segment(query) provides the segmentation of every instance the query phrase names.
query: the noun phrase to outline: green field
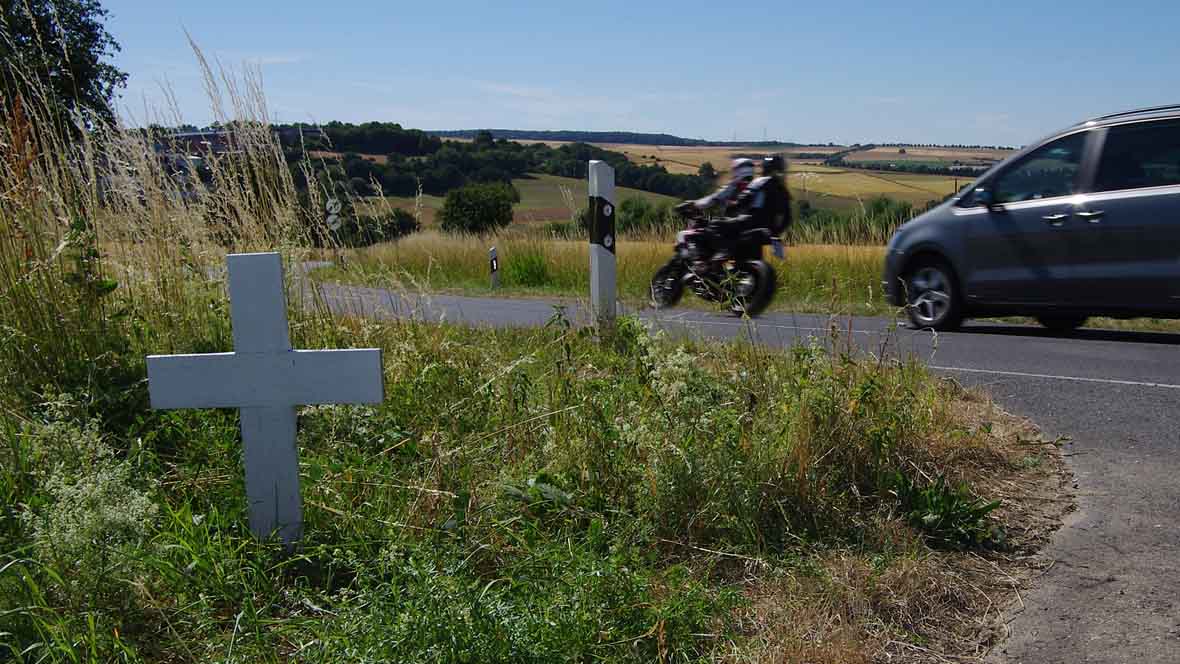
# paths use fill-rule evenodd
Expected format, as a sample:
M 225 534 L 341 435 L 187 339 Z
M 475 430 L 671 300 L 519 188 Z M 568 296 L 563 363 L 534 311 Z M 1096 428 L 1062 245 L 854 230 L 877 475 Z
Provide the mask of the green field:
M 585 207 L 588 194 L 587 180 L 540 174 L 525 178 L 514 179 L 511 184 L 520 192 L 521 201 L 514 206 L 514 220 L 523 223 L 561 221 L 569 221 L 573 214 L 569 202 L 578 207 Z M 378 197 L 364 199 L 362 211 L 379 212 L 385 204 L 413 211 L 416 205 L 415 197 L 387 197 L 383 200 Z M 623 187 L 619 187 L 616 193 L 619 201 L 629 197 L 640 197 L 655 203 L 673 203 L 676 199 L 664 195 Z M 434 225 L 435 215 L 442 207 L 445 197 L 424 195 L 421 198 L 423 224 Z M 569 193 L 570 199 L 566 199 L 563 189 Z

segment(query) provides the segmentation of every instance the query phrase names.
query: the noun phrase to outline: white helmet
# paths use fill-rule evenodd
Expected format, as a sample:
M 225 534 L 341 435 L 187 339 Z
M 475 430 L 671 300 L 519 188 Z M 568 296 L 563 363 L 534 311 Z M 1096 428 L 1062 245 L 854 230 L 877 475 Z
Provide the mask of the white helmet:
M 755 172 L 755 164 L 752 159 L 744 158 L 738 158 L 731 161 L 730 173 L 732 179 L 741 179 L 750 180 L 754 178 Z

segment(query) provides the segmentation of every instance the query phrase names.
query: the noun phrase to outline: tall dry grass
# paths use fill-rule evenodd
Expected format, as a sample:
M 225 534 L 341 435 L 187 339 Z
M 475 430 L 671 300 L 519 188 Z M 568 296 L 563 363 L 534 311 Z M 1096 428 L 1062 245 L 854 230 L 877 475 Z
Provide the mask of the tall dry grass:
M 313 231 L 279 142 L 267 123 L 268 113 L 259 75 L 248 69 L 240 75 L 212 65 L 193 44 L 215 119 L 229 130 L 230 153 L 208 159 L 211 186 L 158 158 L 153 147 L 159 137 L 122 123 L 74 117 L 75 129 L 63 127 L 55 121 L 53 97 L 37 80 L 26 80 L 27 93 L 0 103 L 0 271 L 0 386 L 8 397 L 38 385 L 86 382 L 88 374 L 100 373 L 103 357 L 126 351 L 127 339 L 137 339 L 159 351 L 208 340 L 223 318 L 216 306 L 190 306 L 195 298 L 224 302 L 213 274 L 229 251 L 281 250 L 292 261 L 299 261 Z M 147 120 L 180 119 L 174 107 Z M 314 186 L 308 196 L 311 209 L 323 209 Z M 0 63 L 10 77 L 24 76 L 12 63 Z

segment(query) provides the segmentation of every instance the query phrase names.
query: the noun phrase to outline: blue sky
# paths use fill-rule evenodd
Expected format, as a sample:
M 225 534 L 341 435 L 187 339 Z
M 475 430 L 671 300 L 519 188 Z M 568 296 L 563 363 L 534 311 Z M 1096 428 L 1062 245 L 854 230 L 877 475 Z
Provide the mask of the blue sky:
M 1067 3 L 1033 0 L 994 2 L 841 2 L 837 0 L 725 8 L 725 3 L 654 0 L 511 3 L 469 2 L 325 2 L 103 0 L 112 15 L 108 28 L 124 48 L 116 63 L 131 75 L 121 103 L 135 118 L 162 102 L 161 83 L 168 82 L 186 121 L 201 125 L 211 119 L 196 63 L 183 34 L 186 29 L 209 56 L 232 68 L 261 67 L 272 118 L 279 121 L 382 120 L 425 129 L 494 128 L 660 131 L 700 138 L 855 142 L 894 141 L 1020 145 L 1083 117 L 1131 107 L 1180 101 L 1180 2 L 1140 0 L 1117 3 L 1083 0 Z

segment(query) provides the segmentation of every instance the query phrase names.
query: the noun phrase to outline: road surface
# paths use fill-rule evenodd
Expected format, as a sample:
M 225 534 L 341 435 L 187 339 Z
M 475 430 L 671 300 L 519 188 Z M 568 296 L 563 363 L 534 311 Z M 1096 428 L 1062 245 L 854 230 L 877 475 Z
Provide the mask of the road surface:
M 1031 418 L 1050 436 L 1068 436 L 1065 453 L 1076 482 L 1079 506 L 1043 553 L 1054 561 L 1032 591 L 1023 595 L 1023 609 L 1009 616 L 1009 638 L 991 652 L 994 662 L 1054 663 L 1059 662 L 1180 662 L 1180 363 L 1180 334 L 1082 331 L 1068 337 L 1055 336 L 1039 328 L 978 323 L 965 326 L 961 332 L 936 334 L 899 328 L 895 321 L 878 318 L 832 318 L 814 315 L 766 314 L 753 327 L 736 319 L 708 312 L 684 310 L 639 313 L 669 333 L 728 339 L 749 335 L 767 345 L 782 346 L 813 340 L 831 344 L 833 327 L 841 333 L 836 343 L 852 342 L 862 351 L 917 357 L 937 372 L 956 376 L 963 384 L 984 388 L 1005 410 Z M 399 295 L 378 289 L 323 284 L 321 293 L 332 309 L 370 316 L 393 316 L 497 326 L 538 326 L 550 319 L 559 303 L 540 300 Z M 576 320 L 586 315 L 577 304 L 566 304 L 567 315 Z

